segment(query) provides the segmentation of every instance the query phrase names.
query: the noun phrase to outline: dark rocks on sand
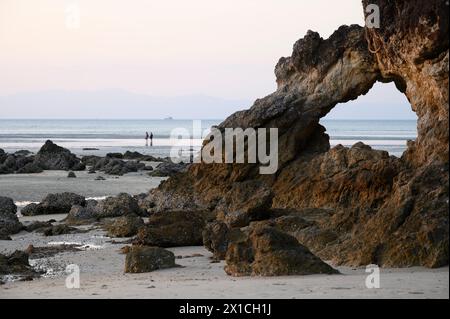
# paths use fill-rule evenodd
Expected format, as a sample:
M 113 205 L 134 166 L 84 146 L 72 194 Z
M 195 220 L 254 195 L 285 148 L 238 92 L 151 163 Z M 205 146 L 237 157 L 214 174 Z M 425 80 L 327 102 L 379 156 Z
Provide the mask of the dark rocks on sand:
M 234 276 L 274 276 L 297 275 L 322 274 L 335 274 L 339 272 L 327 264 L 310 252 L 306 247 L 302 245 L 293 237 L 274 228 L 260 225 L 253 225 L 244 230 L 230 242 L 226 255 L 226 265 L 225 270 L 227 274 Z
M 69 172 L 67 177 L 70 178 L 77 178 L 76 174 L 72 171 Z
M 77 205 L 73 205 L 67 216 L 64 221 L 67 224 L 76 225 L 90 223 L 95 221 L 99 218 L 98 207 L 98 202 L 94 200 L 87 200 L 85 206 Z
M 45 222 L 39 221 L 35 221 L 25 226 L 25 230 L 29 232 L 38 231 L 45 228 L 49 228 L 52 227 L 52 223 L 47 221 Z
M 123 154 L 121 153 L 109 153 L 105 155 L 107 156 L 106 157 L 119 159 L 123 159 Z
M 140 273 L 151 272 L 160 269 L 164 269 L 176 267 L 175 261 L 175 257 L 173 253 L 167 250 L 157 247 L 150 247 L 132 246 L 126 256 L 125 267 L 125 273 Z
M 82 158 L 82 162 L 92 167 L 90 169 L 94 171 L 101 171 L 107 174 L 112 175 L 116 175 L 120 176 L 128 173 L 135 172 L 142 170 L 145 166 L 145 164 L 134 161 L 124 161 L 120 159 L 113 157 L 108 157 L 103 158 L 96 156 L 87 156 Z
M 45 197 L 41 203 L 37 204 L 31 204 L 27 206 L 21 211 L 22 215 L 27 216 L 41 215 L 52 214 L 68 214 L 70 211 L 73 205 L 79 205 L 84 206 L 86 202 L 84 197 L 73 193 L 60 193 L 56 194 L 50 194 Z
M 109 197 L 104 200 L 98 204 L 98 214 L 100 219 L 101 218 L 118 217 L 128 215 L 142 215 L 143 213 L 138 204 L 136 199 L 130 195 L 125 193 L 122 193 L 115 197 Z
M 14 202 L 11 198 L 4 197 L 0 197 L 0 238 L 7 239 L 9 238 L 9 235 L 15 234 L 19 232 L 23 229 L 23 225 L 20 223 L 16 214 L 17 212 L 17 208 Z
M 78 229 L 64 224 L 59 224 L 61 225 L 51 225 L 53 226 L 37 229 L 36 231 L 43 234 L 45 236 L 54 236 L 66 234 L 72 234 L 76 233 L 85 232 L 83 231 Z
M 36 271 L 33 270 L 29 263 L 29 256 L 26 252 L 20 251 L 15 251 L 13 254 L 7 255 L 0 254 L 0 275 L 15 275 L 21 277 L 32 278 L 40 276 Z
M 68 170 L 79 171 L 85 169 L 85 165 L 73 154 L 69 150 L 59 146 L 48 140 L 40 150 L 35 157 L 34 162 L 38 165 L 44 169 L 49 170 Z
M 111 222 L 107 224 L 105 228 L 109 237 L 130 237 L 136 235 L 140 227 L 144 226 L 144 222 L 142 218 L 135 215 L 127 215 L 118 218 Z
M 38 165 L 37 163 L 33 162 L 25 164 L 23 167 L 18 168 L 18 169 L 16 172 L 16 173 L 21 174 L 28 174 L 41 173 L 43 172 L 43 168 Z
M 182 163 L 175 163 L 168 161 L 167 161 L 158 165 L 152 172 L 148 173 L 150 175 L 148 176 L 157 177 L 169 177 L 186 170 L 188 166 L 188 164 Z
M 148 222 L 145 226 L 140 228 L 137 236 L 136 243 L 151 246 L 167 247 L 190 246 L 201 246 L 203 242 L 202 232 L 205 225 L 205 218 L 203 212 L 191 211 L 173 211 L 169 212 L 158 213 L 151 215 Z

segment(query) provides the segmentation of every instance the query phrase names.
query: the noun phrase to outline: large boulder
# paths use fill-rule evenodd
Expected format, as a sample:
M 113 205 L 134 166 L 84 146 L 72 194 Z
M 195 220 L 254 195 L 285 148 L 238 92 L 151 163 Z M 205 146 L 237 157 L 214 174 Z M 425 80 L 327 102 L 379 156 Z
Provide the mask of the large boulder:
M 97 211 L 98 213 L 98 217 L 101 218 L 118 217 L 128 215 L 142 215 L 143 213 L 138 204 L 138 201 L 134 197 L 126 193 L 122 193 L 114 197 L 109 197 L 102 201 L 98 203 Z
M 138 216 L 134 215 L 127 215 L 118 218 L 108 223 L 105 228 L 109 237 L 130 237 L 136 235 L 141 227 L 144 226 L 144 222 L 142 218 Z
M 293 237 L 274 228 L 265 226 L 255 225 L 244 231 L 230 242 L 226 255 L 226 265 L 225 270 L 227 274 L 234 276 L 275 276 L 298 275 L 321 274 L 335 274 L 339 272 L 334 269 L 309 251 L 306 247 L 302 245 Z
M 69 150 L 59 146 L 48 140 L 42 147 L 36 155 L 34 161 L 35 164 L 46 170 L 68 170 L 77 171 L 85 169 L 85 165 L 73 154 Z
M 86 202 L 84 197 L 73 193 L 59 193 L 55 194 L 50 194 L 45 197 L 39 204 L 32 204 L 28 205 L 21 210 L 22 215 L 27 216 L 43 215 L 52 214 L 68 214 L 70 211 L 73 205 L 85 206 Z
M 15 234 L 19 232 L 23 229 L 23 225 L 20 223 L 16 214 L 17 212 L 17 208 L 14 202 L 11 198 L 4 197 L 0 197 L 0 240 L 7 239 L 9 235 Z
M 96 200 L 86 200 L 85 206 L 77 205 L 73 205 L 67 216 L 64 220 L 65 224 L 78 225 L 91 223 L 97 221 L 100 217 L 98 203 Z
M 137 244 L 152 246 L 167 247 L 192 246 L 201 246 L 203 242 L 202 232 L 205 225 L 205 217 L 203 212 L 190 211 L 170 211 L 151 215 L 147 224 L 139 229 L 136 241 Z
M 125 273 L 140 273 L 151 272 L 156 270 L 176 267 L 175 260 L 175 255 L 171 252 L 167 250 L 157 247 L 133 246 L 126 255 L 125 268 Z

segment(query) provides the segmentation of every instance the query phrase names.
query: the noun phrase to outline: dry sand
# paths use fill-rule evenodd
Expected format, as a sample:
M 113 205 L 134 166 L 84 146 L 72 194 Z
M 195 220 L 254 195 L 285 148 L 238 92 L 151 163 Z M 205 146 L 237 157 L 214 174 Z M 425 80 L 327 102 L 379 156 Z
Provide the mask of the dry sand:
M 39 234 L 23 232 L 13 236 L 13 241 L 0 241 L 0 252 L 8 252 L 18 249 L 24 249 L 30 244 L 40 247 L 61 242 L 76 243 L 89 246 L 78 252 L 65 252 L 43 260 L 32 260 L 33 264 L 49 271 L 46 277 L 29 282 L 10 282 L 0 286 L 0 298 L 226 298 L 230 299 L 243 298 L 449 298 L 449 268 L 431 269 L 421 268 L 395 269 L 381 269 L 381 289 L 367 289 L 365 285 L 366 275 L 364 268 L 354 269 L 346 267 L 338 267 L 342 275 L 320 275 L 266 278 L 235 278 L 227 276 L 223 269 L 224 263 L 211 263 L 210 258 L 211 254 L 202 247 L 186 247 L 169 249 L 179 256 L 191 256 L 198 253 L 202 256 L 177 259 L 177 263 L 183 267 L 142 274 L 123 274 L 125 255 L 118 253 L 123 244 L 111 244 L 111 239 L 104 236 L 104 231 L 97 229 L 87 233 L 46 237 Z M 81 285 L 79 289 L 66 289 L 64 268 L 70 264 L 77 264 L 81 271 Z M 21 217 L 23 222 L 34 220 L 60 219 L 65 216 Z

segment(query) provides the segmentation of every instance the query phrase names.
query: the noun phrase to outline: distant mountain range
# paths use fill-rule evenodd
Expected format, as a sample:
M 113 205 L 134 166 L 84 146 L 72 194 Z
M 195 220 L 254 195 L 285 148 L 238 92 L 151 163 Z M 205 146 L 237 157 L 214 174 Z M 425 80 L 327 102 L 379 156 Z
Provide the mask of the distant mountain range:
M 132 119 L 149 118 L 200 119 L 216 119 L 225 118 L 237 110 L 249 108 L 253 102 L 248 100 L 233 100 L 201 95 L 172 96 L 164 97 L 133 93 L 128 91 L 117 89 L 89 91 L 66 91 L 58 90 L 52 91 L 23 93 L 5 96 L 0 96 L 0 118 L 25 118 L 29 119 L 38 118 L 50 119 L 55 118 L 79 118 Z

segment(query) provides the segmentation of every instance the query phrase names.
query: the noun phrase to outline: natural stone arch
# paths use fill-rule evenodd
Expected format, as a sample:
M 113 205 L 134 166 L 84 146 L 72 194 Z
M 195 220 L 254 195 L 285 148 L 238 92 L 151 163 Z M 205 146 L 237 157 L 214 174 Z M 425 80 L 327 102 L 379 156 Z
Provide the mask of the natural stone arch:
M 192 164 L 187 172 L 173 176 L 150 193 L 144 204 L 151 211 L 163 211 L 173 209 L 186 209 L 207 211 L 224 216 L 253 210 L 253 204 L 272 198 L 272 207 L 256 207 L 265 210 L 265 219 L 272 214 L 296 214 L 312 223 L 307 229 L 297 228 L 296 237 L 322 259 L 333 260 L 337 264 L 360 265 L 376 263 L 382 266 L 408 266 L 419 265 L 438 267 L 448 264 L 448 17 L 444 1 L 435 0 L 427 1 L 426 10 L 422 10 L 424 1 L 415 0 L 409 1 L 373 0 L 381 7 L 382 25 L 380 29 L 367 29 L 356 25 L 340 27 L 329 39 L 323 40 L 319 34 L 311 31 L 295 44 L 292 56 L 280 59 L 275 70 L 278 86 L 277 91 L 262 99 L 257 100 L 251 108 L 234 114 L 220 124 L 219 128 L 247 128 L 274 127 L 279 129 L 280 169 L 275 175 L 259 175 L 258 166 L 242 164 Z M 328 137 L 319 122 L 333 107 L 367 93 L 376 81 L 394 82 L 400 91 L 404 92 L 418 116 L 418 142 L 411 143 L 404 157 L 400 159 L 360 144 L 351 148 L 337 147 L 330 150 Z M 379 50 L 371 54 L 367 43 L 376 43 Z M 248 198 L 241 198 L 243 193 L 250 194 Z

